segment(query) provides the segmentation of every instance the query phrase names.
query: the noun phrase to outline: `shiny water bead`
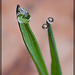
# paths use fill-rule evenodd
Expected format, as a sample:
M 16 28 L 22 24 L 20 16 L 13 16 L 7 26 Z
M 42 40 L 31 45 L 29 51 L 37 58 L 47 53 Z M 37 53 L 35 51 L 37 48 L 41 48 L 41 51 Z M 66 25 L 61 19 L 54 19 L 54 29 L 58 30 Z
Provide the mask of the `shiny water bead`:
M 18 22 L 21 23 L 26 23 L 30 21 L 31 17 L 31 16 L 27 10 L 23 8 L 18 5 L 17 4 L 16 15 L 17 13 Z
M 47 18 L 46 23 L 42 25 L 42 27 L 45 31 L 46 29 L 47 31 L 49 24 L 52 24 L 54 20 L 52 17 L 48 17 L 50 18 Z
M 50 24 L 51 24 L 55 21 L 54 20 L 52 17 L 48 17 L 50 18 L 47 18 L 46 22 Z
M 48 25 L 47 24 L 43 24 L 42 27 L 45 31 L 46 30 L 48 29 Z

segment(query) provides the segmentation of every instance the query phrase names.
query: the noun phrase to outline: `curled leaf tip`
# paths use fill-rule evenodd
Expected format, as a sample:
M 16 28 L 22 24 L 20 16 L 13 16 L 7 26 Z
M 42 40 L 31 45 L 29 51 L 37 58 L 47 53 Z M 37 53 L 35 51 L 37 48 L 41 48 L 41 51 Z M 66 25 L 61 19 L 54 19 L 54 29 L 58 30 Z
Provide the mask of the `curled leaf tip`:
M 16 10 L 16 15 L 18 12 L 18 10 L 20 6 L 18 3 Z

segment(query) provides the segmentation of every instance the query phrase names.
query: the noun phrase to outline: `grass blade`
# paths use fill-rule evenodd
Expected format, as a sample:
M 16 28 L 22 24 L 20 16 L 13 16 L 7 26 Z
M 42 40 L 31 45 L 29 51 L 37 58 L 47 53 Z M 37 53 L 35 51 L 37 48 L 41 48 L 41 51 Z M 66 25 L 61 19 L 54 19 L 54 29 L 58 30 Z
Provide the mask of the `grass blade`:
M 49 43 L 50 47 L 51 59 L 52 59 L 51 66 L 51 75 L 62 75 L 60 64 L 57 51 L 56 45 L 54 37 L 53 32 L 51 25 L 52 21 L 53 23 L 53 18 L 51 17 L 49 17 L 46 22 L 46 24 L 43 24 L 42 28 L 45 29 L 47 29 L 48 33 Z
M 24 42 L 33 60 L 39 73 L 39 75 L 48 75 L 48 72 L 43 58 L 38 44 L 36 39 L 29 25 L 28 20 L 30 17 L 29 18 L 25 15 L 28 14 L 24 12 L 26 11 L 27 12 L 24 8 L 19 15 L 20 16 L 17 16 L 19 24 L 20 31 L 21 31 Z M 17 12 L 16 10 L 17 14 L 19 9 L 19 11 L 22 9 L 18 4 L 17 8 Z M 25 22 L 24 21 L 25 18 Z M 24 13 L 24 14 L 23 15 L 23 13 Z M 29 14 L 28 15 L 29 17 Z M 25 17 L 25 16 L 26 16 L 27 17 Z
M 54 37 L 53 34 L 52 28 L 51 25 L 49 25 L 48 30 L 48 35 L 50 47 L 51 56 L 52 60 L 51 67 L 51 75 L 62 75 L 61 69 L 58 56 L 57 50 Z

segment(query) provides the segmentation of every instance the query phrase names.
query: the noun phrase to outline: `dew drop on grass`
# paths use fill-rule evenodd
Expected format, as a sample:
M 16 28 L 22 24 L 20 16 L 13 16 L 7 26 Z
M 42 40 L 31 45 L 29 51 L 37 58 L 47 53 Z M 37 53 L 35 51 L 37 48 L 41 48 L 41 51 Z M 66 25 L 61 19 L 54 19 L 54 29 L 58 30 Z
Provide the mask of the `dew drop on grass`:
M 52 17 L 48 17 L 45 24 L 42 25 L 42 28 L 45 30 L 47 30 L 49 26 L 49 24 L 52 24 L 54 20 Z
M 17 5 L 16 14 L 17 14 L 17 18 L 19 23 L 26 23 L 30 21 L 31 17 L 31 16 L 27 10 L 21 7 L 19 6 L 21 5 Z
M 48 25 L 47 24 L 43 24 L 42 27 L 45 31 L 46 30 L 48 29 Z
M 50 18 L 47 18 L 46 22 L 50 24 L 51 24 L 55 21 L 54 20 L 52 17 L 48 17 Z

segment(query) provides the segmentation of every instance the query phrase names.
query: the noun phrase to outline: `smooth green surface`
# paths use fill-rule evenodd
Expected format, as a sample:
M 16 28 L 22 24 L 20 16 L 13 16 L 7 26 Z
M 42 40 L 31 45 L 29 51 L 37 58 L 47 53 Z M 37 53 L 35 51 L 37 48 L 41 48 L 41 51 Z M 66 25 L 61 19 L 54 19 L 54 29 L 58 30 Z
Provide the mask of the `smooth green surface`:
M 52 28 L 50 24 L 49 23 L 48 31 L 48 35 L 50 47 L 51 57 L 52 60 L 51 65 L 51 75 L 62 75 L 61 69 L 58 56 L 56 45 L 55 40 L 53 34 Z
M 19 6 L 21 5 L 17 5 L 16 12 L 18 22 L 21 33 L 25 44 L 28 50 L 28 51 L 30 54 L 35 64 L 38 71 L 39 75 L 48 75 L 48 72 L 43 58 L 38 44 L 36 39 L 29 25 L 29 22 L 31 18 L 30 19 L 31 16 L 27 10 L 21 7 Z
M 24 24 L 26 23 L 19 23 L 19 25 L 22 35 L 24 42 L 33 60 L 36 66 L 39 73 L 39 75 L 48 75 L 48 72 L 43 59 L 41 52 L 35 37 L 33 33 L 30 28 L 29 24 L 28 23 Z

